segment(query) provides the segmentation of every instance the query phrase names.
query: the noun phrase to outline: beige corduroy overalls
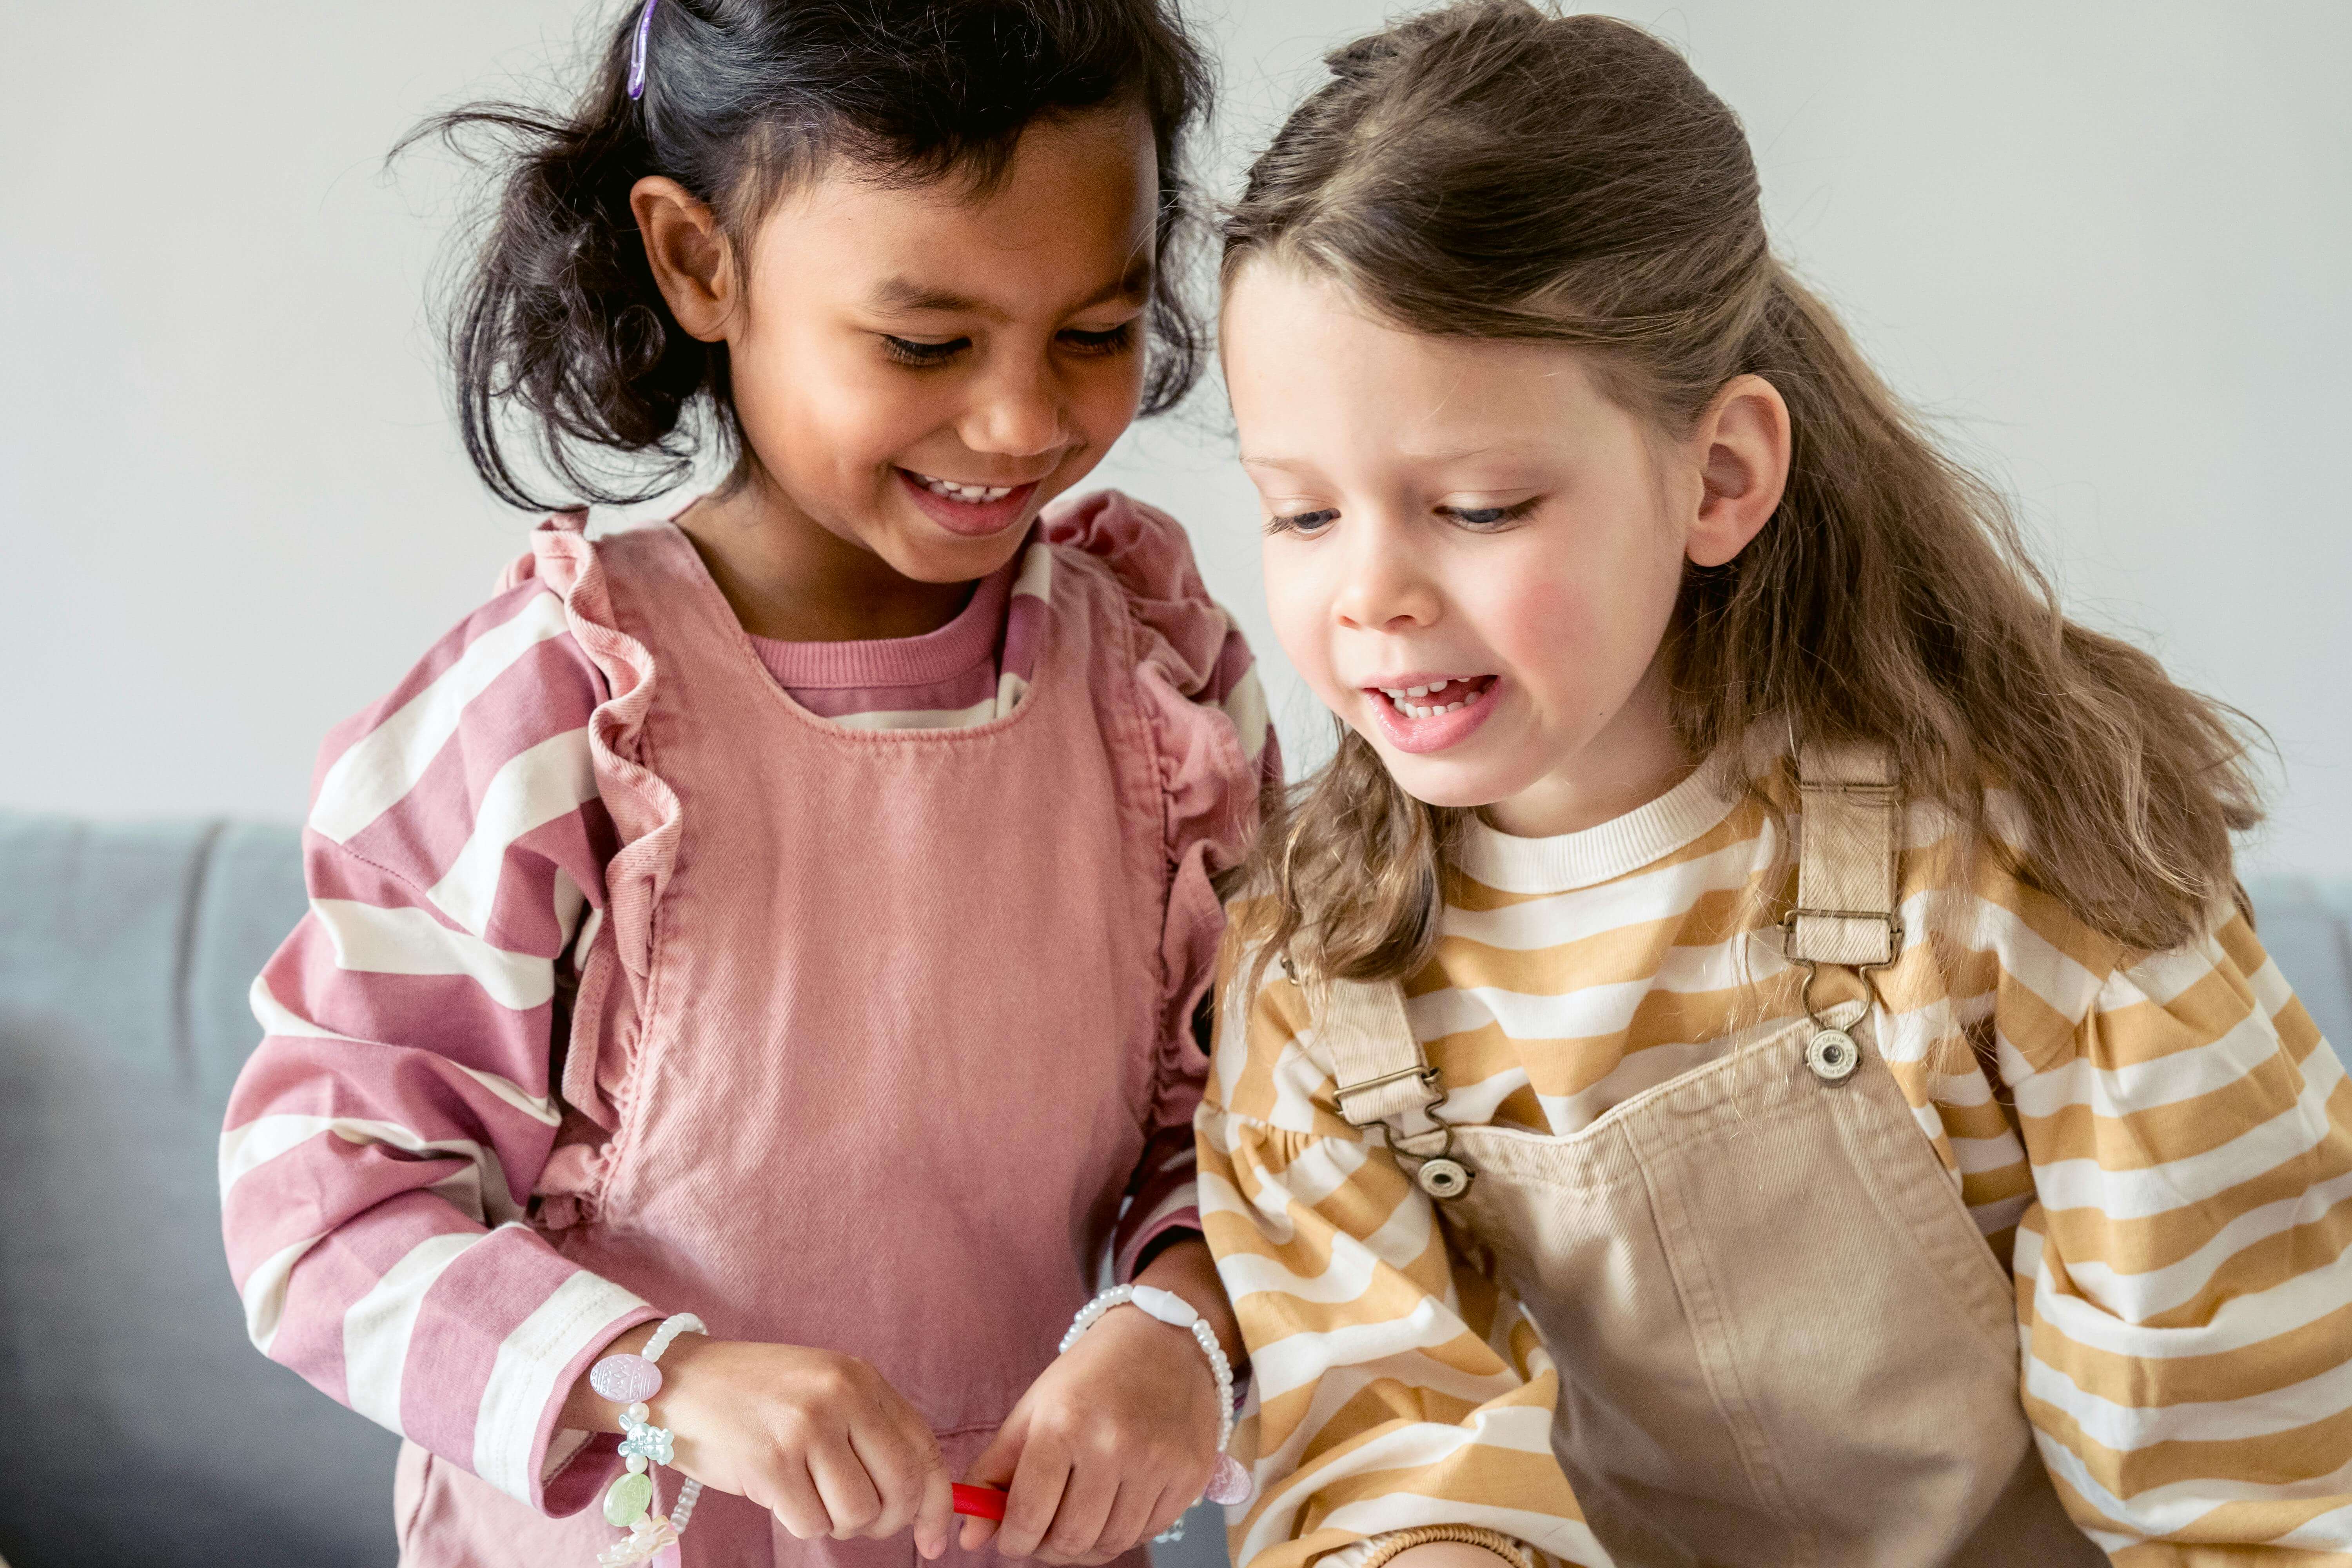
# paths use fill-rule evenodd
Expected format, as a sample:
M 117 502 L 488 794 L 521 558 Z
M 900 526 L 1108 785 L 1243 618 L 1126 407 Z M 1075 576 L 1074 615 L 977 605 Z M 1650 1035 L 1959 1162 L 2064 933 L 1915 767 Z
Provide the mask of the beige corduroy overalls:
M 1696 1564 L 2055 1568 L 2105 1560 L 2063 1513 L 2022 1410 L 2013 1289 L 1876 1048 L 1870 1004 L 1856 999 L 1812 1012 L 1835 972 L 1869 995 L 1867 973 L 1895 958 L 1899 791 L 1890 761 L 1868 750 L 1804 752 L 1798 908 L 1785 924 L 1787 958 L 1808 970 L 1808 1018 L 1618 1105 L 1591 1126 L 1560 1138 L 1497 1126 L 1449 1126 L 1433 1115 L 1446 1091 L 1409 1027 L 1399 985 L 1336 983 L 1320 1036 L 1344 1117 L 1360 1128 L 1383 1122 L 1402 1163 L 1435 1199 L 1454 1247 L 1486 1247 L 1544 1335 L 1561 1380 L 1552 1444 L 1595 1533 L 1622 1568 Z

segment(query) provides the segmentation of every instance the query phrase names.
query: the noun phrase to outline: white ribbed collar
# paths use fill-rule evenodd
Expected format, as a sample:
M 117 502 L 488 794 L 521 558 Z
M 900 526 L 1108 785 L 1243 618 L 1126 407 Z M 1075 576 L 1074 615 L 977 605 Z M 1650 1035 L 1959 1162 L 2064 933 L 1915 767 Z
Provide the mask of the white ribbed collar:
M 1727 755 L 1717 755 L 1662 796 L 1619 817 L 1585 830 L 1541 838 L 1512 837 L 1476 817 L 1452 858 L 1457 868 L 1486 888 L 1507 893 L 1551 894 L 1591 886 L 1628 874 L 1692 843 L 1725 820 L 1742 795 Z

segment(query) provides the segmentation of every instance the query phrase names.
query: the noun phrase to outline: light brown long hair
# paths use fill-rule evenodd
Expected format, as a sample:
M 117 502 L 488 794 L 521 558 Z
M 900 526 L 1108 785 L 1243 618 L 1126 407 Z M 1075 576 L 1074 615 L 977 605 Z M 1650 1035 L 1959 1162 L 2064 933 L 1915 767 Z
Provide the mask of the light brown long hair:
M 1336 279 L 1388 321 L 1432 334 L 1559 343 L 1583 352 L 1612 397 L 1668 433 L 1685 434 L 1728 380 L 1752 372 L 1776 385 L 1791 413 L 1794 454 L 1785 496 L 1766 529 L 1729 564 L 1687 570 L 1664 651 L 1675 731 L 1693 758 L 1743 746 L 1748 779 L 1788 775 L 1793 742 L 1876 739 L 1893 746 L 1908 795 L 1942 804 L 1968 826 L 1969 841 L 2123 946 L 2158 951 L 2188 940 L 2214 900 L 2232 889 L 2231 834 L 2260 820 L 2259 798 L 2233 711 L 2175 685 L 2147 653 L 2069 621 L 2023 547 L 2005 498 L 1943 453 L 1868 365 L 1832 312 L 1783 268 L 1768 246 L 1754 163 L 1741 124 L 1674 50 L 1631 25 L 1595 16 L 1556 16 L 1524 0 L 1465 0 L 1354 43 L 1328 58 L 1334 78 L 1293 113 L 1255 165 L 1225 227 L 1224 276 L 1265 257 Z M 1270 822 L 1245 884 L 1263 894 L 1251 935 L 1322 980 L 1403 977 L 1425 961 L 1435 937 L 1444 855 L 1469 816 L 1405 795 L 1362 737 L 1343 729 L 1337 755 Z M 1987 784 L 2011 791 L 2025 818 L 2021 850 L 1989 830 Z

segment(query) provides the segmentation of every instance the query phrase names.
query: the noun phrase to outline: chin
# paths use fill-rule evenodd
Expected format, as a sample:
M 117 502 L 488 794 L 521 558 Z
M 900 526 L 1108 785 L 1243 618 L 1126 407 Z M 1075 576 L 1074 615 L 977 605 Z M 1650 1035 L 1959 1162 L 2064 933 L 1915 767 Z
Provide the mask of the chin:
M 876 551 L 900 574 L 915 581 L 939 584 L 970 581 L 988 576 L 1013 556 L 1029 534 L 1029 523 L 1011 528 L 999 534 L 976 539 L 958 538 L 919 518 L 909 522 L 896 521 L 879 537 L 888 544 Z
M 1433 807 L 1475 809 L 1509 798 L 1517 790 L 1482 775 L 1483 772 L 1453 765 L 1429 763 L 1425 760 L 1383 752 L 1381 758 L 1394 782 L 1414 799 Z

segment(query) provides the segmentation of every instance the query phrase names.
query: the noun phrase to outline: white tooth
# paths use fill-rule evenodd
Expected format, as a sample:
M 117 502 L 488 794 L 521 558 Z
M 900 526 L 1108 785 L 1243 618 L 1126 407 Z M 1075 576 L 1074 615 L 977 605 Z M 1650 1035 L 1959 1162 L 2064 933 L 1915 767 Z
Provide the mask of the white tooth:
M 1431 689 L 1423 684 L 1407 688 L 1407 695 L 1417 698 L 1426 695 Z
M 1466 705 L 1465 702 L 1457 700 L 1447 705 L 1442 711 L 1448 712 L 1457 710 Z

